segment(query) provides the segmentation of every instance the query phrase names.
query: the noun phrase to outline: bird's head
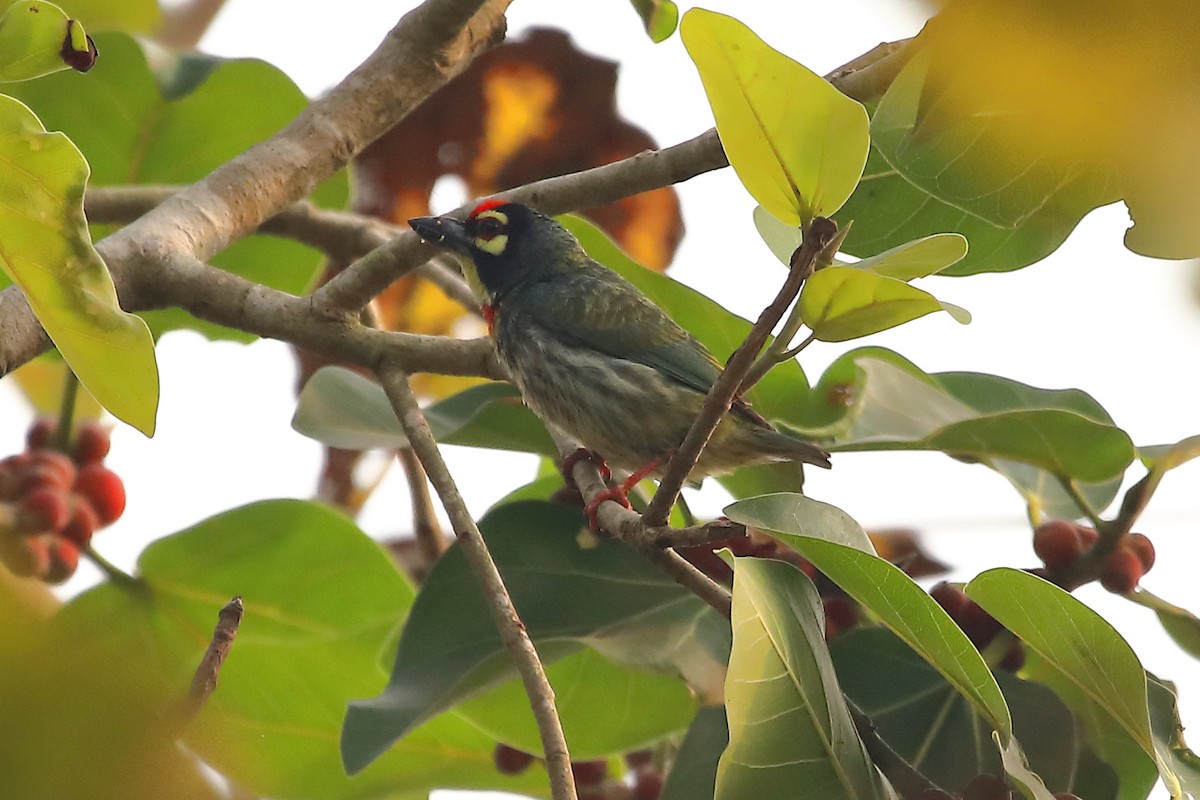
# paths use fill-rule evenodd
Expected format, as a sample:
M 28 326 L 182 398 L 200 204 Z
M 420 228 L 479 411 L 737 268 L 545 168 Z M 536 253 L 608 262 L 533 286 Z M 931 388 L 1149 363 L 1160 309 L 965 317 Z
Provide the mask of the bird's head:
M 522 204 L 490 199 L 478 204 L 463 222 L 449 215 L 409 219 L 409 224 L 422 239 L 431 244 L 448 249 L 462 257 L 464 272 L 475 293 L 487 303 L 524 281 L 540 279 L 552 272 L 567 270 L 583 253 L 575 237 L 554 220 Z

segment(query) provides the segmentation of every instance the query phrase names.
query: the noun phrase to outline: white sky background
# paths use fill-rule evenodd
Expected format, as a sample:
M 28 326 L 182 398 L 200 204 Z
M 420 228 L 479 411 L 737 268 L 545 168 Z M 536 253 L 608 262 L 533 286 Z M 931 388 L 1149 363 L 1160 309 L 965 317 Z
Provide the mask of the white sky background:
M 1139 444 L 1169 443 L 1200 432 L 1200 381 L 1194 372 L 1200 335 L 1200 309 L 1191 296 L 1188 265 L 1137 258 L 1122 247 L 1126 210 L 1118 205 L 1091 214 L 1059 252 L 1033 267 L 1011 274 L 929 279 L 921 284 L 941 298 L 970 309 L 975 321 L 965 328 L 941 313 L 855 343 L 815 344 L 801 355 L 812 381 L 836 355 L 862 343 L 894 348 L 927 371 L 966 370 L 989 372 L 1048 388 L 1078 387 L 1092 393 Z M 320 447 L 290 431 L 295 370 L 289 351 L 281 343 L 213 344 L 183 332 L 168 334 L 158 348 L 163 389 L 157 437 L 152 441 L 123 426 L 116 429 L 109 463 L 126 481 L 130 505 L 124 517 L 95 540 L 100 552 L 131 571 L 145 544 L 227 508 L 268 497 L 312 495 L 320 457 Z M 809 494 L 845 509 L 865 526 L 917 526 L 934 554 L 957 567 L 951 578 L 965 580 L 989 566 L 1035 566 L 1021 500 L 1003 479 L 985 468 L 965 466 L 937 453 L 838 454 L 832 472 L 810 471 Z M 627 0 L 516 0 L 510 10 L 510 36 L 539 23 L 567 28 L 581 49 L 622 62 L 617 96 L 621 114 L 667 146 L 692 137 L 713 126 L 701 85 L 677 35 L 659 46 L 649 42 Z M 258 56 L 282 68 L 311 96 L 329 88 L 367 56 L 409 3 L 343 0 L 334 5 L 267 0 L 230 0 L 200 46 L 220 56 Z M 745 316 L 754 317 L 772 297 L 784 273 L 754 232 L 750 217 L 754 204 L 728 169 L 679 185 L 687 233 L 670 274 Z M 705 7 L 737 16 L 773 46 L 822 74 L 882 42 L 913 35 L 921 25 L 920 8 L 896 0 L 844 0 L 838 3 L 707 2 Z M 1200 522 L 1199 462 L 1170 473 L 1139 526 L 1156 544 L 1159 561 L 1142 585 L 1178 605 L 1200 610 L 1195 578 Z M 1090 586 L 1077 594 L 1121 629 L 1149 669 L 1181 685 L 1183 720 L 1200 729 L 1200 666 L 1169 641 L 1150 612 Z M 534 457 L 449 447 L 446 455 L 475 515 L 533 475 Z M 359 520 L 373 536 L 411 529 L 404 481 L 394 469 Z M 0 384 L 0 454 L 19 452 L 31 413 L 8 380 Z M 698 513 L 716 514 L 727 499 L 715 485 L 689 497 Z M 77 591 L 96 581 L 96 570 L 84 565 L 66 588 Z M 449 189 L 434 204 L 447 209 L 464 200 Z

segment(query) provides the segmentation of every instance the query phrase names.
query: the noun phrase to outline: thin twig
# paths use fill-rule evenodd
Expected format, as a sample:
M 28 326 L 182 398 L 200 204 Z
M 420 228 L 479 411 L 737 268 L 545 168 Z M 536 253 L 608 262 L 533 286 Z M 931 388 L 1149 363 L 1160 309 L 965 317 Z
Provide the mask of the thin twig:
M 552 795 L 555 800 L 574 800 L 576 795 L 567 746 L 555 704 L 554 693 L 547 679 L 538 654 L 514 606 L 497 567 L 442 458 L 435 440 L 411 390 L 407 374 L 393 363 L 386 361 L 380 365 L 377 374 L 416 455 L 442 501 L 464 554 L 481 585 L 484 597 L 504 643 L 514 659 L 523 681 L 541 736 Z
M 219 621 L 215 628 L 209 645 L 194 675 L 189 691 L 180 707 L 180 720 L 185 722 L 195 716 L 207 701 L 217 686 L 219 673 L 236 636 L 245 610 L 240 596 L 235 596 L 219 611 Z
M 874 722 L 849 697 L 844 696 L 857 732 L 870 758 L 900 795 L 907 800 L 918 798 L 925 792 L 944 791 L 936 784 L 894 750 L 891 745 L 880 736 Z
M 407 479 L 414 521 L 414 537 L 417 541 L 422 562 L 420 573 L 426 574 L 431 566 L 449 546 L 449 541 L 443 532 L 435 512 L 425 471 L 411 447 L 397 449 L 397 458 L 402 467 Z
M 701 598 L 725 617 L 730 617 L 731 597 L 727 590 L 669 548 L 673 546 L 691 546 L 745 535 L 745 526 L 728 520 L 719 520 L 706 525 L 674 530 L 669 527 L 647 528 L 639 514 L 616 503 L 602 503 L 598 511 L 598 519 L 603 529 L 646 555 L 663 569 L 678 583 Z M 586 503 L 605 491 L 607 487 L 595 463 L 581 458 L 573 466 L 571 477 Z M 562 458 L 577 450 L 578 445 L 557 431 L 550 431 Z
M 816 258 L 836 232 L 836 225 L 830 220 L 818 216 L 810 224 L 803 241 L 793 258 L 791 270 L 776 297 L 760 315 L 747 337 L 734 353 L 720 376 L 708 392 L 698 417 L 670 461 L 657 490 L 643 516 L 646 526 L 653 527 L 664 525 L 681 487 L 694 467 L 710 437 L 732 404 L 746 375 L 771 331 L 794 301 Z

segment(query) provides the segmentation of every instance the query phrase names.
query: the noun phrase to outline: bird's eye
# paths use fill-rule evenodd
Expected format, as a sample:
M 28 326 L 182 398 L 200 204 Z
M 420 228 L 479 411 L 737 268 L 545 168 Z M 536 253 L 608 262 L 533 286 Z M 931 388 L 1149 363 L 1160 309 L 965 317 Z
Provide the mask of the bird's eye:
M 477 218 L 476 225 L 476 232 L 478 237 L 485 240 L 490 240 L 496 236 L 502 234 L 505 229 L 505 224 L 495 217 L 490 217 Z

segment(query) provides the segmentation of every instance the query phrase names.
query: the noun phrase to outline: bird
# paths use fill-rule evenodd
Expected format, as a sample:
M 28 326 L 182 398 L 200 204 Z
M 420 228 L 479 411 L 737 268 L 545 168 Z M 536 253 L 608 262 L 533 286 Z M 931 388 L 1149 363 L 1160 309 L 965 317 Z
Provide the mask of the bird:
M 498 356 L 529 407 L 544 423 L 574 438 L 584 446 L 564 463 L 565 476 L 578 456 L 594 460 L 607 478 L 612 467 L 632 474 L 624 483 L 594 497 L 584 509 L 594 530 L 599 503 L 611 499 L 628 507 L 627 493 L 643 478 L 658 476 L 695 421 L 706 394 L 722 372 L 722 366 L 700 342 L 625 278 L 589 257 L 576 237 L 557 221 L 524 204 L 493 198 L 478 203 L 463 221 L 451 215 L 412 218 L 408 225 L 427 243 L 457 255 L 484 317 Z M 794 460 L 828 469 L 829 454 L 813 443 L 782 433 L 739 397 L 719 424 L 687 479 L 692 482 L 751 464 Z

